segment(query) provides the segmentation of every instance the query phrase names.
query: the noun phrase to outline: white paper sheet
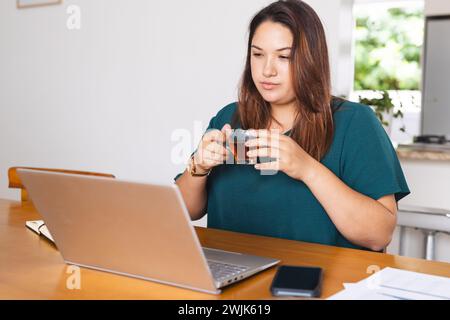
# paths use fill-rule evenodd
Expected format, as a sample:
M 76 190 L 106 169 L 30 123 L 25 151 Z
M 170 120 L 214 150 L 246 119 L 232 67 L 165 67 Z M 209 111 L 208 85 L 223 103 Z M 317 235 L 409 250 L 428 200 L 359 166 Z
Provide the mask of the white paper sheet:
M 344 283 L 344 290 L 328 298 L 330 300 L 421 300 L 450 300 L 450 278 L 436 276 L 420 273 L 390 268 L 386 268 L 357 283 Z

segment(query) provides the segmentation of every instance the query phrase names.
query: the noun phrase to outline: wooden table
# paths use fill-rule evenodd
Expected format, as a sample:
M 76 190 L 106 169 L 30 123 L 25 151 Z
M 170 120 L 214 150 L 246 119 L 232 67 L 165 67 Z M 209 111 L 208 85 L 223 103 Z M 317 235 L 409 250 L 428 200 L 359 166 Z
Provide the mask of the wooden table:
M 40 219 L 39 215 L 32 206 L 23 206 L 19 202 L 0 200 L 0 299 L 272 299 L 269 288 L 276 269 L 272 268 L 224 289 L 221 295 L 211 295 L 137 279 L 112 274 L 88 269 L 81 268 L 81 288 L 70 290 L 66 284 L 71 275 L 61 256 L 54 245 L 26 228 L 25 221 Z M 368 276 L 367 270 L 372 266 L 383 268 L 388 266 L 408 270 L 450 277 L 450 264 L 370 252 L 264 237 L 203 228 L 196 228 L 202 246 L 277 258 L 282 260 L 282 264 L 316 266 L 324 268 L 323 299 L 343 289 L 343 282 L 356 282 Z

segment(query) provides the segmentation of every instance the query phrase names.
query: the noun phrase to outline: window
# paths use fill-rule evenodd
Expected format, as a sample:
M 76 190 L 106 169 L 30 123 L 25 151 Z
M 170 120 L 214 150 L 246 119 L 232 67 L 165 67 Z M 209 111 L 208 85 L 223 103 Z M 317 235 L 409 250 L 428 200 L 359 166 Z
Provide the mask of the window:
M 410 142 L 414 136 L 419 135 L 420 121 L 420 109 L 421 97 L 420 88 L 422 76 L 421 71 L 421 59 L 424 34 L 424 1 L 375 1 L 361 0 L 355 2 L 354 15 L 356 23 L 354 33 L 354 51 L 355 65 L 354 90 L 350 100 L 359 101 L 364 98 L 369 99 L 380 98 L 384 90 L 389 95 L 395 107 L 392 112 L 384 114 L 385 128 L 393 141 L 398 142 Z

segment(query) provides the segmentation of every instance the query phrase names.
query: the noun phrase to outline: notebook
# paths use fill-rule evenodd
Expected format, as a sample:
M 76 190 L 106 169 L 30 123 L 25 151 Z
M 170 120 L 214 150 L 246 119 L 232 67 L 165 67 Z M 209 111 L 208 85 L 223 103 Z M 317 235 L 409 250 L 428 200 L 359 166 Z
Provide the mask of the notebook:
M 39 235 L 41 235 L 48 239 L 49 240 L 54 243 L 54 240 L 49 231 L 43 220 L 36 220 L 32 221 L 26 221 L 26 227 L 35 232 Z

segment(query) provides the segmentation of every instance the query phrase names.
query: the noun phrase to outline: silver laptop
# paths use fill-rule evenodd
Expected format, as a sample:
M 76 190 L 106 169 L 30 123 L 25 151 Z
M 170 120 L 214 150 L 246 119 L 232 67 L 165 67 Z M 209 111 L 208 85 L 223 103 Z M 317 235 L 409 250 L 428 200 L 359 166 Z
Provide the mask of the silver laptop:
M 220 293 L 219 289 L 277 264 L 280 260 L 201 247 L 180 192 L 176 184 L 152 184 L 123 181 L 105 178 L 29 170 L 22 169 L 18 172 L 37 210 L 42 216 L 63 258 L 66 263 L 99 270 L 216 294 Z

